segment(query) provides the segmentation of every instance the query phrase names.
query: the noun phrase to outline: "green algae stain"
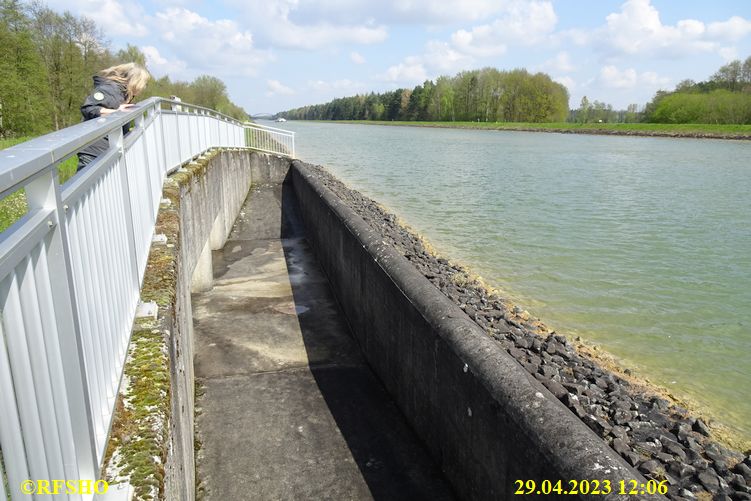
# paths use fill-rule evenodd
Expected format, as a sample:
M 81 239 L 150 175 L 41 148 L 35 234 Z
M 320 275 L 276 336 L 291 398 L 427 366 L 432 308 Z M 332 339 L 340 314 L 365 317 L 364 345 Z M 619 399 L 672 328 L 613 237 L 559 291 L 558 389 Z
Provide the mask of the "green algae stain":
M 124 369 L 124 376 L 128 388 L 119 396 L 116 407 L 116 415 L 111 432 L 106 461 L 112 460 L 117 471 L 116 478 L 106 478 L 113 483 L 125 478 L 132 485 L 136 500 L 154 500 L 163 499 L 164 472 L 169 440 L 170 396 L 170 375 L 167 339 L 163 331 L 148 322 L 136 326 L 132 335 L 129 356 Z

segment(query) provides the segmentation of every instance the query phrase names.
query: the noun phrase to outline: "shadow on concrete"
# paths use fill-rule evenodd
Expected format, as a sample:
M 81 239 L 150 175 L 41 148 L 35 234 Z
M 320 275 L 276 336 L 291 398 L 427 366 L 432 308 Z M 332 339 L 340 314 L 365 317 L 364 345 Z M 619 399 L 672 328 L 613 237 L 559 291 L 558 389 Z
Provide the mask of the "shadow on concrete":
M 281 210 L 280 233 L 298 319 L 309 361 L 309 367 L 322 396 L 358 467 L 374 500 L 449 500 L 457 498 L 437 465 L 413 431 L 383 386 L 366 363 L 348 326 L 345 317 L 331 291 L 331 287 L 305 239 L 305 231 L 289 176 L 281 190 Z M 331 322 L 344 324 L 332 327 L 329 333 L 323 332 Z M 336 330 L 342 335 L 333 335 Z

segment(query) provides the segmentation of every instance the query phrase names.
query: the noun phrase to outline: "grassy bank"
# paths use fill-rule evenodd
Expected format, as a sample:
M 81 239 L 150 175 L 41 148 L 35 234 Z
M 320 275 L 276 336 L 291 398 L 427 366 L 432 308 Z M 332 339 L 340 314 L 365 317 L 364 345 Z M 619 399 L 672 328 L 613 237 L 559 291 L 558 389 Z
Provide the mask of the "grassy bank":
M 667 124 L 645 123 L 588 123 L 584 124 L 563 122 L 559 123 L 520 123 L 498 122 L 427 122 L 405 121 L 333 121 L 337 123 L 380 125 L 394 125 L 418 127 L 458 128 L 473 129 L 548 132 L 615 135 L 626 135 L 676 137 L 739 139 L 751 139 L 751 125 L 699 124 Z
M 2 232 L 26 213 L 28 209 L 25 195 L 22 189 L 0 200 L 0 232 Z M 75 156 L 66 160 L 58 167 L 60 175 L 60 182 L 62 183 L 66 181 L 75 174 L 77 166 L 77 159 Z M 0 150 L 4 149 L 31 139 L 27 137 L 7 139 L 0 139 Z

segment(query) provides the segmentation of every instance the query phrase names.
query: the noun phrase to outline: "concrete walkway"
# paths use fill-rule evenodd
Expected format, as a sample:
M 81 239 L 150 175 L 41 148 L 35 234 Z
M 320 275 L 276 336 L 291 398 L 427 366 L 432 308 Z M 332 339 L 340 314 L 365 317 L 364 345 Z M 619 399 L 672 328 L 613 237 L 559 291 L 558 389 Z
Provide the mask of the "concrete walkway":
M 442 475 L 364 361 L 322 273 L 306 243 L 291 188 L 273 185 L 253 188 L 224 249 L 214 252 L 214 290 L 193 296 L 195 335 L 195 369 L 198 387 L 196 428 L 200 447 L 197 462 L 200 498 L 211 500 L 381 500 L 454 499 Z

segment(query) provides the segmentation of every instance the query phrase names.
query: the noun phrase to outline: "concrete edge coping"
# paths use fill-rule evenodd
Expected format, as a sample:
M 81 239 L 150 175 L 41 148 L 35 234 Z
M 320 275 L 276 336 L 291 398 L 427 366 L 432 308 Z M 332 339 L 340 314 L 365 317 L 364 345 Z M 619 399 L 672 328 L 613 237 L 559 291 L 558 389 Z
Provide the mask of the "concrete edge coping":
M 614 487 L 614 493 L 607 496 L 583 496 L 590 499 L 634 499 L 626 495 L 613 497 L 618 482 L 635 480 L 642 485 L 647 480 L 634 469 L 495 342 L 454 303 L 425 278 L 405 257 L 401 255 L 344 202 L 307 169 L 304 162 L 296 160 L 291 164 L 374 258 L 377 263 L 428 322 L 434 326 L 437 333 L 480 381 L 483 386 L 524 432 L 551 460 L 559 469 L 562 478 L 576 480 L 610 480 Z M 659 495 L 645 495 L 641 499 L 667 499 Z

